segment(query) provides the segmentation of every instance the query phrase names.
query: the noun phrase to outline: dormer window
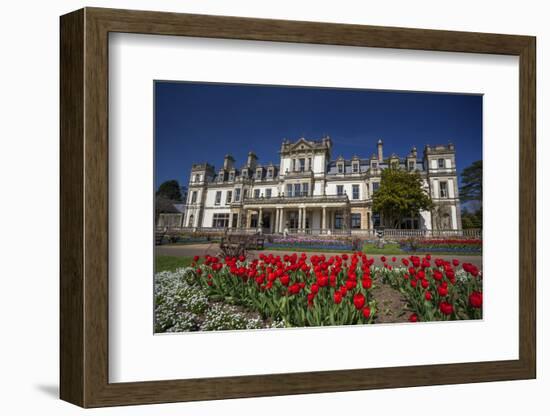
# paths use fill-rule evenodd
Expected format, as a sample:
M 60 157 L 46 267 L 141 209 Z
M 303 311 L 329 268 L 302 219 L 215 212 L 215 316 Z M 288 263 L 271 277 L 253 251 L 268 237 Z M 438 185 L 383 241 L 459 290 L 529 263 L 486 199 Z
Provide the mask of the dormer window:
M 373 161 L 372 163 L 371 161 L 371 168 L 373 169 L 377 169 L 378 167 L 378 163 L 377 161 Z
M 272 178 L 273 176 L 273 169 L 268 169 L 267 174 L 267 178 Z
M 391 162 L 391 166 L 393 169 L 397 169 L 398 167 L 399 162 L 396 160 L 392 160 Z
M 256 179 L 261 180 L 262 178 L 262 172 L 261 170 L 257 170 L 256 175 Z
M 445 160 L 441 158 L 439 159 L 438 160 L 438 168 L 444 168 L 445 162 Z
M 355 173 L 359 173 L 359 164 L 358 162 L 354 162 L 352 165 L 352 172 Z
M 235 173 L 234 172 L 230 172 L 229 175 L 229 181 L 233 181 L 235 176 Z
M 198 174 L 196 175 L 195 176 L 195 182 L 200 182 L 200 175 Z
M 409 162 L 408 160 L 408 170 L 411 171 L 415 169 L 415 163 L 416 165 L 415 161 L 410 160 Z
M 344 164 L 342 163 L 338 163 L 337 166 L 337 170 L 338 174 L 343 174 L 344 172 Z

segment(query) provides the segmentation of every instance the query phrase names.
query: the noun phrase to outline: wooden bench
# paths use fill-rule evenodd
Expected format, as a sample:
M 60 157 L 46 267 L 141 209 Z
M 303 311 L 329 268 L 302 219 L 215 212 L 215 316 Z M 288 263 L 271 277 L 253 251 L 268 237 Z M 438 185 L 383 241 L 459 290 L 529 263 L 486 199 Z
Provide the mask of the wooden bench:
M 242 254 L 244 251 L 252 249 L 263 249 L 265 240 L 263 236 L 251 235 L 239 235 L 232 234 L 222 237 L 220 245 L 220 249 L 225 252 L 236 253 Z

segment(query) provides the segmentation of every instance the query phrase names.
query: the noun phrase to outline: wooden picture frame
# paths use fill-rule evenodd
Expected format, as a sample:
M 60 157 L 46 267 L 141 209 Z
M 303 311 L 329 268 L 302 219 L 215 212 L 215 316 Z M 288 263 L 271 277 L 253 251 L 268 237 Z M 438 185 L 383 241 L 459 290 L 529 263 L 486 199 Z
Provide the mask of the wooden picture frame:
M 92 8 L 86 8 L 62 16 L 60 21 L 61 109 L 61 139 L 60 354 L 60 395 L 62 399 L 83 407 L 90 407 L 346 391 L 369 389 L 526 379 L 536 378 L 536 250 L 535 55 L 535 37 L 523 36 L 306 22 Z M 518 56 L 520 69 L 519 92 L 520 145 L 519 152 L 520 173 L 519 242 L 519 359 L 515 360 L 298 373 L 127 383 L 109 383 L 108 372 L 108 61 L 108 35 L 114 32 L 354 46 L 510 55 Z

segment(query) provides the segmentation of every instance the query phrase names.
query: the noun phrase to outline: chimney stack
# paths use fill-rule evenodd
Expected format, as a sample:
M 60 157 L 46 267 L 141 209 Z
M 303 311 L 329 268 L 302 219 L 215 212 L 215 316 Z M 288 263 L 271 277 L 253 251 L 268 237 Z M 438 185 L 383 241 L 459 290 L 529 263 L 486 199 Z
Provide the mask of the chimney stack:
M 377 146 L 378 152 L 378 160 L 379 162 L 383 162 L 383 143 L 381 139 L 379 139 L 378 142 Z
M 234 159 L 231 155 L 227 154 L 224 157 L 224 162 L 223 166 L 224 170 L 228 171 L 232 169 L 234 165 Z
M 254 152 L 250 151 L 248 154 L 247 163 L 247 167 L 252 168 L 250 169 L 255 169 L 257 160 L 257 157 Z

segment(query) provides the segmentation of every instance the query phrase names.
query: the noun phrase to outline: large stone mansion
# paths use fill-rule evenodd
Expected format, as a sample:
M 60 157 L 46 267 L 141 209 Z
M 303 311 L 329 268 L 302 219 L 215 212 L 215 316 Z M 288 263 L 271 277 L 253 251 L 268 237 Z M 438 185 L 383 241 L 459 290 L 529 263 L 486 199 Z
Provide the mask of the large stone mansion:
M 418 217 L 406 218 L 400 227 L 406 229 L 435 230 L 461 230 L 461 221 L 454 144 L 426 146 L 420 159 L 414 146 L 404 158 L 394 154 L 384 157 L 382 139 L 377 142 L 377 152 L 369 158 L 354 157 L 348 160 L 341 157 L 332 160 L 333 145 L 329 136 L 318 140 L 309 140 L 301 138 L 295 142 L 284 140 L 281 146 L 279 164 L 260 164 L 256 155 L 251 151 L 244 166 L 237 168 L 233 157 L 227 154 L 219 171 L 207 163 L 192 164 L 183 226 L 195 229 L 250 229 L 268 233 L 300 232 L 317 234 L 347 231 L 356 232 L 367 232 L 386 225 L 380 214 L 372 211 L 372 195 L 380 187 L 381 171 L 391 166 L 419 172 L 423 180 L 424 188 L 431 196 L 434 206 L 431 211 L 421 212 Z

